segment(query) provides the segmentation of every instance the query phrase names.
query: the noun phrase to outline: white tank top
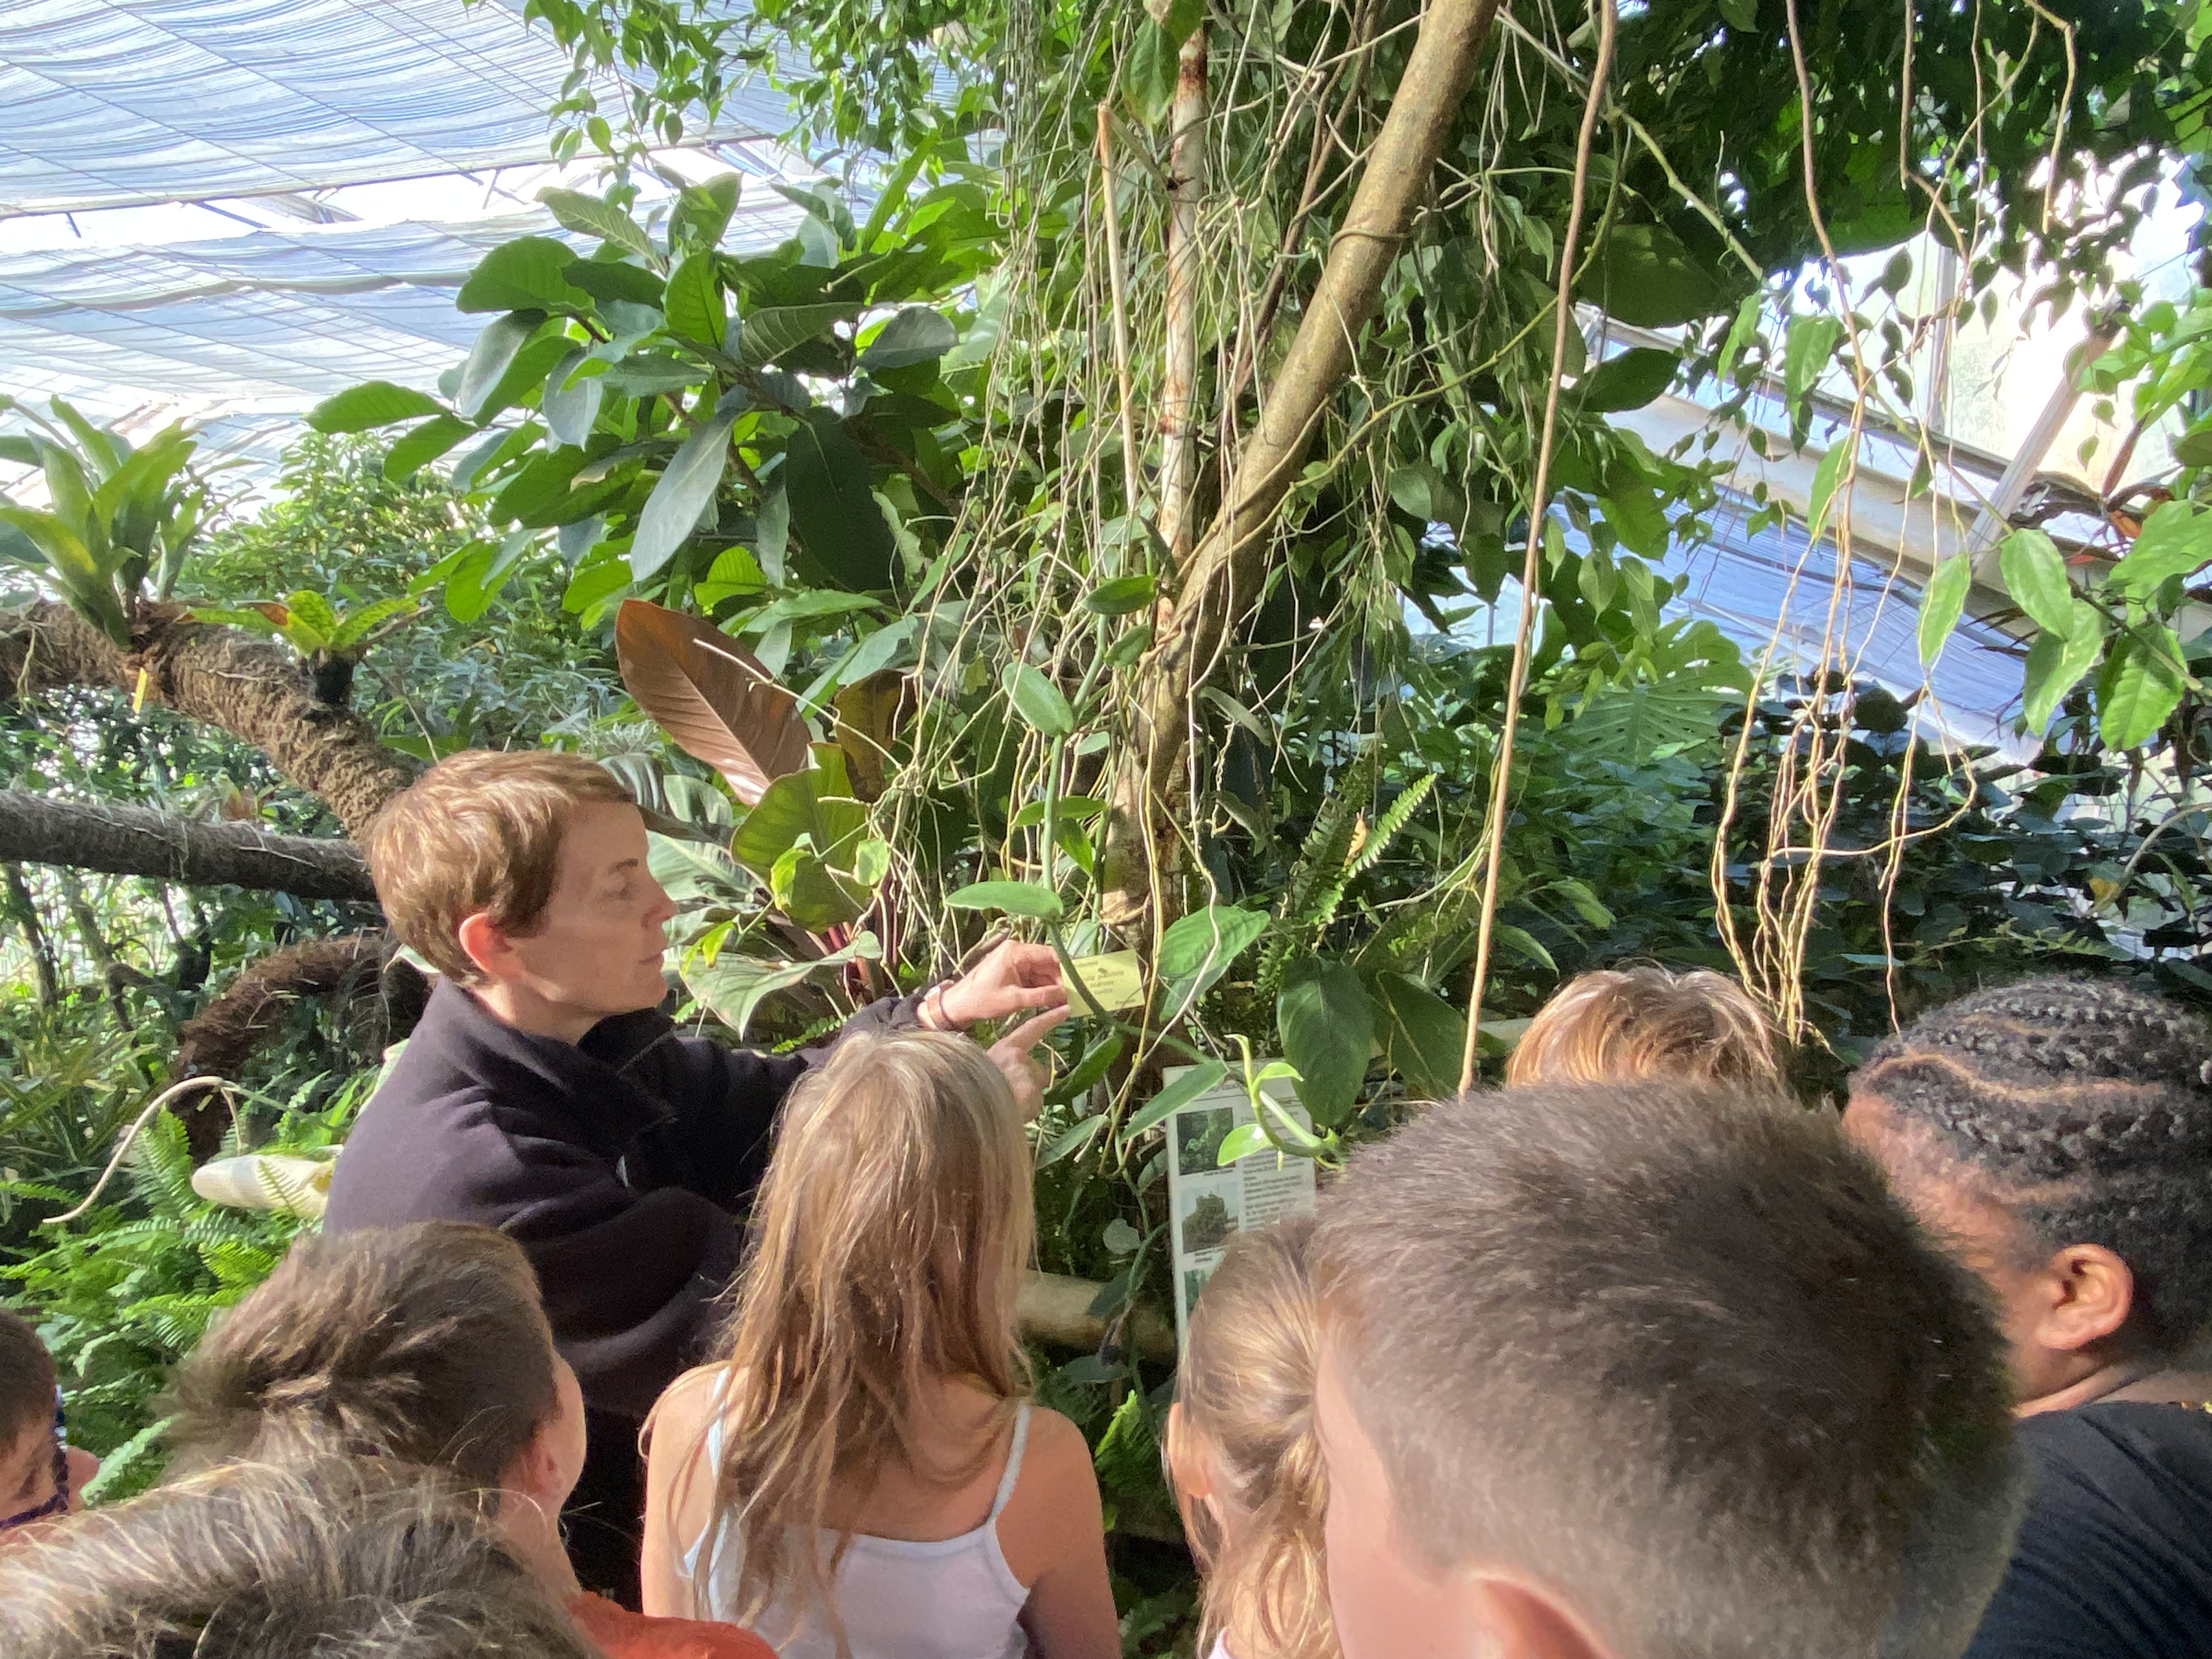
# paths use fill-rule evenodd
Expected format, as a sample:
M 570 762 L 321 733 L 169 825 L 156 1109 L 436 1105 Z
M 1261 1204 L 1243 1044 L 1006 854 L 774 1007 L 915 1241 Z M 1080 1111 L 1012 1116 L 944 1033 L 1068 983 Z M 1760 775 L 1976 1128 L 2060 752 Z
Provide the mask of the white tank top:
M 940 1541 L 916 1541 L 854 1534 L 834 1575 L 833 1589 L 852 1659 L 1024 1659 L 1028 1636 L 1018 1621 L 1029 1595 L 1006 1562 L 995 1525 L 1017 1486 L 1032 1411 L 1024 1401 L 1018 1407 L 1005 1470 L 986 1521 L 972 1531 Z M 793 1584 L 781 1593 L 750 1626 L 784 1659 L 834 1659 L 837 1650 L 829 1621 L 809 1589 Z M 699 1601 L 707 1617 L 734 1623 L 739 1561 L 735 1534 L 724 1523 L 715 1528 Z M 719 1476 L 722 1449 L 719 1415 L 704 1437 L 707 1458 Z M 699 1586 L 702 1537 L 685 1553 L 685 1573 Z M 837 1534 L 825 1530 L 821 1543 L 825 1553 L 835 1548 Z

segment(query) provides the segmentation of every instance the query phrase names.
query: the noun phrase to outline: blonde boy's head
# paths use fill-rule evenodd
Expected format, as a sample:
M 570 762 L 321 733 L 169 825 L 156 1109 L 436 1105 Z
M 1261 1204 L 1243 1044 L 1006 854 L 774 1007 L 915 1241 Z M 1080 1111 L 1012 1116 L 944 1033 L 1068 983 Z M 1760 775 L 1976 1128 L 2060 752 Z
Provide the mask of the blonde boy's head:
M 471 915 L 485 914 L 507 935 L 526 935 L 542 916 L 555 890 L 561 844 L 571 812 L 585 802 L 631 804 L 632 797 L 617 779 L 588 757 L 553 751 L 466 751 L 443 759 L 384 805 L 365 836 L 365 850 L 382 908 L 398 936 L 457 984 L 475 985 L 483 976 L 459 943 L 459 924 Z
M 1558 991 L 1532 1020 L 1508 1061 L 1504 1080 L 1510 1085 L 1594 1083 L 1652 1079 L 1733 1083 L 1780 1089 L 1785 1082 L 1771 1032 L 1759 1008 L 1735 980 L 1704 969 L 1677 973 L 1656 965 L 1583 973 Z

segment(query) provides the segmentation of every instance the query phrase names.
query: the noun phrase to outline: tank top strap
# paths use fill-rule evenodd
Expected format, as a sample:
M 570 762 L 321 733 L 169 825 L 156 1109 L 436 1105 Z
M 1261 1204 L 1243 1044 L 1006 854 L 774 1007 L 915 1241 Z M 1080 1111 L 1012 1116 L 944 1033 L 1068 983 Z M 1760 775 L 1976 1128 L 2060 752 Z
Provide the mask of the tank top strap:
M 986 1523 L 996 1521 L 1010 1500 L 1018 1481 L 1031 1419 L 1031 1404 L 1024 1400 L 1018 1407 L 1006 1464 Z

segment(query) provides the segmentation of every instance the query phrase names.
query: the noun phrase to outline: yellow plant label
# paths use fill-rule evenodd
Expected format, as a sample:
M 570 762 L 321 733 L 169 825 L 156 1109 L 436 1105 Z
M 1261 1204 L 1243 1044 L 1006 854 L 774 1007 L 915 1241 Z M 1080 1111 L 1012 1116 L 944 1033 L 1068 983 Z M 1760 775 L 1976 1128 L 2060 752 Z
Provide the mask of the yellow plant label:
M 1071 1006 L 1079 1015 L 1088 1016 L 1128 1008 L 1142 1000 L 1144 994 L 1143 974 L 1138 954 L 1132 950 L 1073 960 L 1073 975 L 1066 976 Z

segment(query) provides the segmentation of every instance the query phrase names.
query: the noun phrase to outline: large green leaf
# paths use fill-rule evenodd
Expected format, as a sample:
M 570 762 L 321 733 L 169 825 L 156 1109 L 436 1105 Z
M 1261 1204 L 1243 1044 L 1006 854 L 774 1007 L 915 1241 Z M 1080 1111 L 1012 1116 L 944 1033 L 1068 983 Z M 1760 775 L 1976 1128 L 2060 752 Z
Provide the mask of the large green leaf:
M 686 257 L 671 275 L 666 284 L 664 311 L 669 331 L 678 337 L 718 349 L 723 345 L 727 330 L 727 309 L 720 280 L 718 255 L 701 251 Z
M 2053 714 L 2065 696 L 2098 660 L 2105 641 L 2105 623 L 2096 609 L 2083 600 L 2073 600 L 2069 626 L 2063 634 L 2046 630 L 2040 635 L 2028 653 L 2024 672 L 2023 719 L 2026 732 L 2039 738 L 2048 727 Z
M 878 959 L 881 949 L 873 934 L 863 932 L 842 951 L 810 961 L 764 960 L 724 950 L 709 963 L 687 957 L 679 969 L 687 991 L 742 1038 L 761 1002 L 772 993 L 797 986 L 819 975 L 836 973 L 852 962 Z
M 2191 502 L 2174 500 L 2160 505 L 2148 518 L 2128 552 L 2114 565 L 2106 580 L 2110 587 L 2130 598 L 2146 599 L 2172 576 L 2191 574 L 2212 559 L 2212 514 L 2203 513 Z
M 1644 407 L 1664 392 L 1680 367 L 1678 355 L 1656 348 L 1637 347 L 1607 359 L 1585 376 L 1577 388 L 1585 413 L 1618 412 Z
M 816 408 L 789 435 L 784 473 L 793 524 L 814 565 L 836 586 L 855 593 L 889 587 L 896 559 L 896 540 L 872 494 L 873 468 L 831 410 Z
M 532 528 L 550 528 L 556 520 L 559 507 L 570 498 L 572 480 L 583 461 L 583 450 L 573 445 L 564 445 L 534 454 L 502 487 L 489 509 L 494 522 L 517 522 Z
M 585 234 L 594 235 L 628 250 L 651 258 L 657 252 L 650 237 L 624 210 L 600 199 L 577 191 L 550 187 L 540 191 L 538 198 L 564 228 Z
M 1401 974 L 1382 971 L 1375 976 L 1374 989 L 1386 1060 L 1419 1097 L 1432 1100 L 1446 1099 L 1456 1091 L 1463 1056 L 1466 1030 L 1465 1014 L 1418 981 Z
M 757 889 L 756 881 L 723 848 L 709 843 L 649 832 L 647 868 L 672 900 L 679 904 L 714 903 L 735 905 L 751 895 Z
M 1972 558 L 1963 551 L 1937 563 L 1923 591 L 1917 623 L 1917 644 L 1923 666 L 1931 666 L 1958 623 L 1963 610 L 1972 575 Z
M 2016 529 L 2004 538 L 1999 550 L 1999 565 L 2008 592 L 2024 613 L 2047 634 L 2065 637 L 2074 624 L 2074 597 L 2063 558 L 2053 541 L 2039 529 Z
M 940 357 L 957 343 L 957 335 L 951 322 L 933 308 L 920 306 L 904 307 L 885 323 L 860 353 L 857 365 L 865 371 L 878 372 L 903 368 Z
M 665 299 L 665 283 L 659 276 L 647 268 L 617 260 L 579 260 L 568 266 L 568 282 L 604 305 L 623 304 L 640 307 L 649 312 L 659 312 Z
M 1375 1038 L 1374 1010 L 1358 974 L 1349 963 L 1308 957 L 1290 964 L 1275 1006 L 1284 1056 L 1298 1071 L 1297 1094 L 1316 1122 L 1327 1126 L 1340 1121 L 1357 1098 Z
M 421 392 L 382 380 L 373 380 L 340 392 L 318 404 L 306 416 L 307 424 L 316 431 L 329 434 L 356 433 L 410 419 L 441 413 L 444 407 L 436 398 Z
M 569 284 L 565 273 L 577 255 L 565 242 L 549 237 L 524 237 L 495 248 L 482 259 L 456 295 L 456 308 L 465 313 L 504 312 L 534 310 L 550 312 L 575 311 L 588 307 L 588 297 Z
M 517 310 L 491 321 L 478 336 L 464 363 L 454 400 L 461 416 L 475 420 L 489 395 L 506 375 L 520 350 L 535 337 L 544 320 L 542 312 Z
M 641 581 L 658 572 L 693 532 L 716 495 L 727 463 L 730 434 L 739 410 L 735 408 L 717 411 L 692 431 L 657 482 L 641 514 L 629 559 L 634 579 Z
M 1048 738 L 1064 738 L 1073 732 L 1073 714 L 1066 697 L 1050 678 L 1033 666 L 1018 661 L 1007 664 L 1001 680 L 1014 708 L 1026 725 Z
M 729 172 L 701 184 L 685 185 L 679 192 L 676 206 L 670 215 L 668 232 L 672 247 L 685 240 L 702 248 L 714 248 L 720 242 L 738 203 L 741 180 L 738 174 Z
M 442 456 L 477 428 L 469 422 L 452 414 L 441 414 L 414 428 L 393 441 L 386 453 L 383 467 L 385 477 L 394 482 L 404 480 L 430 461 Z
M 710 368 L 701 363 L 665 353 L 645 353 L 628 356 L 615 363 L 599 379 L 608 391 L 628 397 L 647 397 L 701 385 L 714 378 Z
M 833 865 L 841 863 L 866 828 L 867 812 L 864 804 L 845 796 L 817 793 L 817 783 L 826 781 L 819 772 L 798 772 L 775 780 L 739 824 L 730 846 L 733 856 L 764 881 L 771 878 L 776 860 L 805 835 L 817 854 Z
M 1146 126 L 1157 126 L 1167 117 L 1172 106 L 1176 83 L 1181 42 L 1150 18 L 1137 25 L 1135 35 L 1121 63 L 1121 85 L 1132 112 Z
M 604 374 L 574 378 L 587 361 L 588 351 L 578 345 L 564 354 L 550 371 L 539 404 L 549 428 L 560 443 L 580 447 L 589 443 L 596 422 L 604 392 Z
M 2161 625 L 2148 625 L 2120 634 L 2112 642 L 2096 688 L 2100 735 L 2110 748 L 2123 750 L 2135 748 L 2154 736 L 2179 702 L 2185 686 L 2179 667 L 2179 645 L 2172 630 Z M 2157 647 L 2145 644 L 2142 634 L 2150 634 Z
M 1793 405 L 1809 393 L 1818 381 L 1845 333 L 1844 324 L 1833 317 L 1808 314 L 1792 318 L 1786 332 L 1784 356 L 1784 377 L 1785 397 Z
M 829 332 L 836 324 L 856 315 L 858 308 L 851 304 L 824 304 L 760 307 L 744 313 L 741 325 L 738 358 L 747 368 L 763 368 L 797 348 Z
M 1709 275 L 1710 262 L 1693 258 L 1673 232 L 1657 223 L 1613 226 L 1598 253 L 1595 271 L 1585 281 L 1583 296 L 1595 301 L 1612 317 L 1632 326 L 1661 328 L 1694 321 L 1729 308 L 1731 296 Z
M 1061 902 L 1051 890 L 1038 884 L 1008 880 L 993 880 L 968 884 L 948 896 L 945 901 L 951 908 L 1001 911 L 1006 914 L 1047 921 L 1059 921 L 1063 911 Z
M 1178 919 L 1162 933 L 1155 957 L 1156 977 L 1170 987 L 1166 1003 L 1171 1011 L 1202 994 L 1266 930 L 1269 919 L 1265 914 L 1235 906 L 1211 905 Z

